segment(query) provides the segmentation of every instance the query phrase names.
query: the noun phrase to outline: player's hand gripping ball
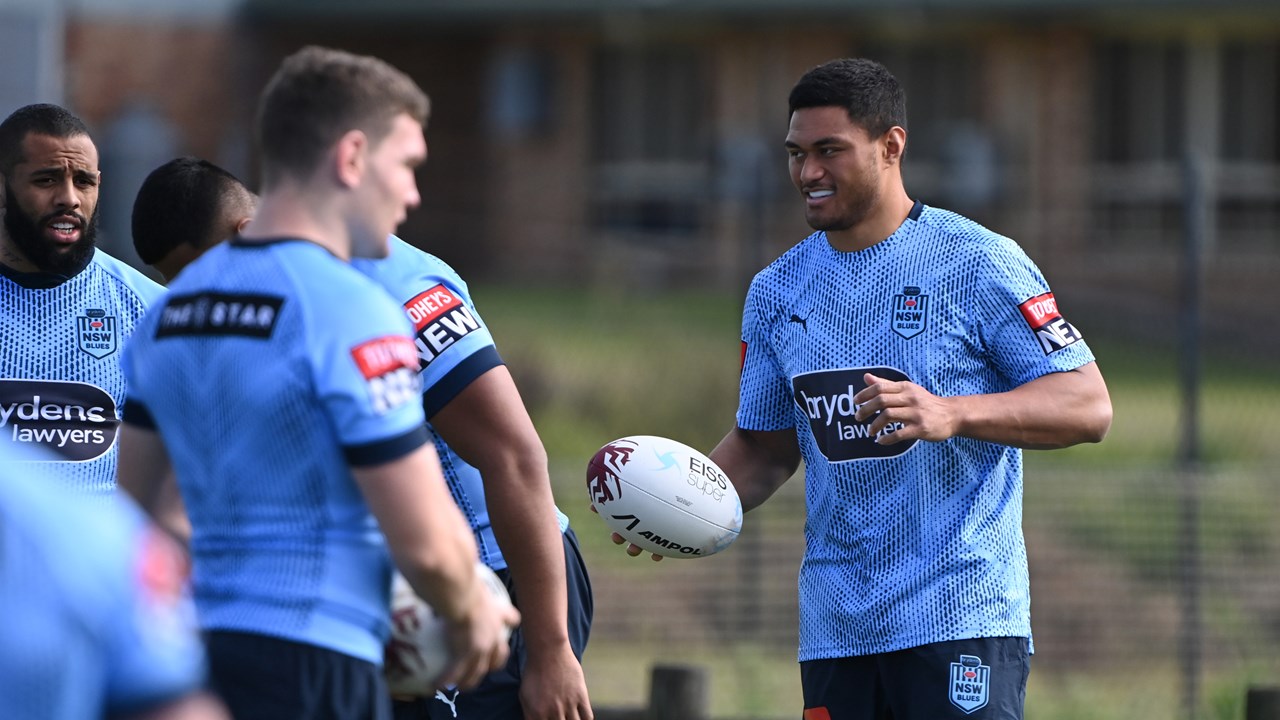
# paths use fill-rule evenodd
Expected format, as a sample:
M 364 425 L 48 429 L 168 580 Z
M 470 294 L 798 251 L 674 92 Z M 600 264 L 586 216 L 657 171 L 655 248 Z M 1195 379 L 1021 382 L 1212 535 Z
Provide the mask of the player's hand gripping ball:
M 682 443 L 662 437 L 638 435 L 621 438 L 605 445 L 590 460 L 587 470 L 587 484 L 593 506 L 609 527 L 628 541 L 649 552 L 666 557 L 693 558 L 708 556 L 725 549 L 739 536 L 743 518 L 742 506 L 736 490 L 724 472 L 702 453 Z
M 450 660 L 445 623 L 424 600 L 417 595 L 404 577 L 397 571 L 393 576 L 391 606 L 391 637 L 384 650 L 384 672 L 391 694 L 401 697 L 431 697 L 436 693 L 438 679 Z M 488 567 L 482 563 L 477 563 L 476 573 L 497 604 L 508 606 L 512 604 L 508 593 L 500 578 Z

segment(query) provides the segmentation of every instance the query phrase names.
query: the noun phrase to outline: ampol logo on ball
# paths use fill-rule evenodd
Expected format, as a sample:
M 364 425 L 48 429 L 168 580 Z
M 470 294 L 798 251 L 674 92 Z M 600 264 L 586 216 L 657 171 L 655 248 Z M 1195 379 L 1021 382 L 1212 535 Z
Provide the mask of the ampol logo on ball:
M 700 557 L 716 553 L 728 546 L 737 537 L 742 521 L 741 503 L 729 479 L 715 463 L 697 451 L 677 441 L 655 436 L 630 436 L 607 443 L 592 457 L 587 470 L 587 485 L 593 506 L 607 525 L 627 540 L 648 551 L 670 557 Z

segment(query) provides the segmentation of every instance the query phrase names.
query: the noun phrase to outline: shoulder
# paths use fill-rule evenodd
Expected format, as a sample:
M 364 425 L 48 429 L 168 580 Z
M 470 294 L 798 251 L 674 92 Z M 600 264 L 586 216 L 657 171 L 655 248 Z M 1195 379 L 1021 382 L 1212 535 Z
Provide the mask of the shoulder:
M 396 299 L 406 305 L 419 295 L 439 285 L 443 285 L 465 295 L 467 291 L 466 284 L 455 270 L 441 259 L 393 235 L 390 239 L 388 257 L 379 259 L 356 259 L 352 261 L 352 267 L 379 284 Z
M 995 232 L 975 221 L 957 213 L 926 205 L 916 223 L 916 231 L 932 235 L 930 246 L 959 262 L 968 265 L 976 261 L 1008 261 L 1029 262 L 1024 250 L 1012 239 Z
M 100 249 L 96 249 L 92 262 L 109 278 L 126 292 L 137 298 L 144 306 L 148 306 L 161 297 L 165 291 L 164 287 L 160 285 L 139 271 L 105 252 Z
M 755 275 L 752 280 L 748 294 L 748 301 L 760 301 L 785 296 L 793 292 L 823 261 L 823 249 L 828 247 L 824 233 L 820 231 L 812 234 L 789 249 Z
M 365 328 L 370 332 L 406 331 L 403 311 L 382 286 L 347 263 L 333 256 L 323 249 L 310 243 L 300 242 L 277 245 L 271 251 L 283 254 L 281 268 L 290 278 L 288 293 L 298 300 L 313 327 L 319 324 L 338 330 Z

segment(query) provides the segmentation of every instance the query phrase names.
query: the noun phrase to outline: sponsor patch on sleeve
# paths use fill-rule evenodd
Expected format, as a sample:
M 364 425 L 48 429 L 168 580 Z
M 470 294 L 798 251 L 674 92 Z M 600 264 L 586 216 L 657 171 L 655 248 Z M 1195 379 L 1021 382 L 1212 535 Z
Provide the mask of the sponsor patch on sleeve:
M 441 354 L 459 340 L 480 328 L 480 323 L 470 309 L 456 294 L 443 284 L 439 284 L 417 295 L 403 305 L 416 330 L 415 345 L 420 368 L 424 369 Z
M 416 400 L 420 392 L 420 384 L 417 373 L 417 359 L 413 343 L 406 337 L 391 335 L 370 340 L 351 348 L 351 354 L 361 375 L 368 384 L 375 413 L 383 414 L 407 402 Z
M 1060 315 L 1053 293 L 1049 292 L 1031 298 L 1018 306 L 1023 317 L 1041 345 L 1043 351 L 1047 355 L 1069 346 L 1082 339 L 1077 329 L 1069 323 Z

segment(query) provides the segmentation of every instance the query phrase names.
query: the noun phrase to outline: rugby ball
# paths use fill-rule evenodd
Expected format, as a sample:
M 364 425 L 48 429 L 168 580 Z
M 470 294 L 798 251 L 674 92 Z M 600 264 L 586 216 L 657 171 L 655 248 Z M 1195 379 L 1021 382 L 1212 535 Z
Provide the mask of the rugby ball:
M 656 436 L 636 435 L 614 440 L 598 450 L 588 464 L 586 479 L 592 505 L 608 526 L 628 541 L 649 552 L 666 557 L 681 558 L 705 557 L 724 550 L 739 536 L 743 518 L 741 502 L 727 475 L 704 454 L 678 441 Z
M 384 650 L 384 672 L 391 694 L 401 697 L 432 697 L 436 692 L 438 679 L 450 660 L 450 655 L 444 621 L 437 616 L 429 604 L 417 595 L 403 575 L 396 571 L 393 577 L 391 592 L 391 636 Z M 498 604 L 511 606 L 510 597 L 504 585 L 492 569 L 482 563 L 477 563 L 476 572 L 482 582 Z

